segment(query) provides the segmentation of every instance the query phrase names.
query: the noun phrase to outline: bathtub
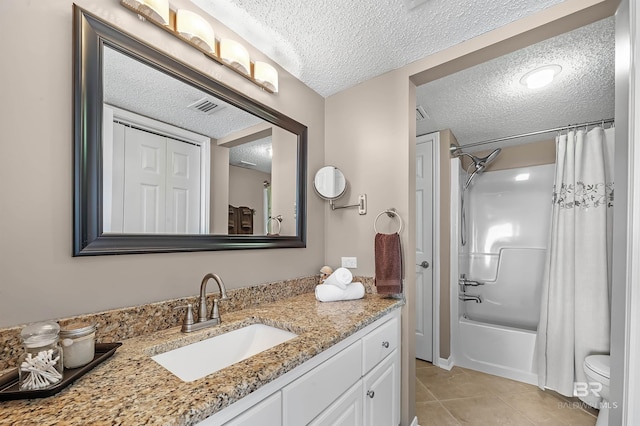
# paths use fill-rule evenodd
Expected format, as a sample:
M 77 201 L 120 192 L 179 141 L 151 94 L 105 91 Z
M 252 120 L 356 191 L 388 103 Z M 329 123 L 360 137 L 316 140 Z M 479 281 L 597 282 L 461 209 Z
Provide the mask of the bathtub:
M 454 351 L 455 365 L 531 384 L 537 384 L 537 378 L 534 355 L 535 350 L 536 331 L 494 324 L 480 322 L 461 316 L 458 321 L 457 328 L 457 340 Z
M 465 206 L 468 237 L 466 246 L 460 245 L 460 183 L 465 181 L 466 175 L 452 163 L 452 201 L 451 210 L 455 217 L 452 226 L 451 264 L 451 320 L 452 358 L 448 365 L 455 365 L 531 384 L 537 384 L 535 352 L 536 331 L 539 320 L 542 284 L 545 267 L 547 239 L 550 215 L 550 196 L 553 185 L 554 165 L 524 167 L 483 173 L 467 193 Z M 466 286 L 466 294 L 481 297 L 482 303 L 457 300 L 462 289 L 458 284 L 458 278 L 463 272 L 468 280 L 482 282 L 481 286 Z

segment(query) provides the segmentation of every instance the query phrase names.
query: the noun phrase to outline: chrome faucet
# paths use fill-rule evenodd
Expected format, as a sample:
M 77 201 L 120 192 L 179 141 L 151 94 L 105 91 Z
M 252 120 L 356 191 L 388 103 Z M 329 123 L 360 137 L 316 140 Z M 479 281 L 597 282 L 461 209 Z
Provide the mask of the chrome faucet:
M 480 286 L 485 284 L 482 282 L 467 279 L 465 274 L 461 274 L 459 280 L 458 285 L 459 283 L 459 289 L 462 293 L 459 292 L 459 300 L 464 301 L 474 301 L 477 303 L 482 303 L 482 299 L 480 295 L 471 295 L 466 293 L 467 286 L 471 286 L 475 287 Z
M 217 274 L 208 273 L 203 278 L 200 286 L 199 311 L 197 322 L 194 321 L 192 308 L 191 304 L 182 307 L 187 307 L 187 313 L 182 325 L 182 332 L 190 332 L 202 329 L 211 326 L 221 324 L 221 318 L 219 313 L 218 304 L 219 300 L 227 300 L 228 298 L 225 286 L 221 278 Z M 221 297 L 220 299 L 214 299 L 214 301 L 210 316 L 207 315 L 206 296 L 206 287 L 209 279 L 215 280 L 218 286 Z
M 464 293 L 466 294 L 459 294 L 459 300 L 464 301 L 474 301 L 477 303 L 482 303 L 482 299 L 480 295 L 471 295 Z

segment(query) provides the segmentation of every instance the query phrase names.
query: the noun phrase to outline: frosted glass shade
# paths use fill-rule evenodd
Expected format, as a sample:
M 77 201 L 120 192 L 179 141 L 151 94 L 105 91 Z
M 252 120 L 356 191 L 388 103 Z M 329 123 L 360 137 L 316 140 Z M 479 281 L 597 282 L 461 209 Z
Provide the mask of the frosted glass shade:
M 521 78 L 520 83 L 531 89 L 535 89 L 543 87 L 551 83 L 556 76 L 562 71 L 562 66 L 553 64 L 541 67 L 528 72 Z
M 211 25 L 203 18 L 199 15 L 191 11 L 183 9 L 179 9 L 176 14 L 176 30 L 184 37 L 192 43 L 205 50 L 214 54 L 215 54 L 215 34 Z
M 169 0 L 127 0 L 126 3 L 130 4 L 136 8 L 139 14 L 147 18 L 163 25 L 168 25 L 170 19 L 169 4 Z
M 254 79 L 259 83 L 263 85 L 276 94 L 278 91 L 278 74 L 275 68 L 271 65 L 267 63 L 259 61 L 254 62 Z
M 247 75 L 250 75 L 250 57 L 248 51 L 239 43 L 230 39 L 221 39 L 220 44 L 220 57 L 226 64 Z

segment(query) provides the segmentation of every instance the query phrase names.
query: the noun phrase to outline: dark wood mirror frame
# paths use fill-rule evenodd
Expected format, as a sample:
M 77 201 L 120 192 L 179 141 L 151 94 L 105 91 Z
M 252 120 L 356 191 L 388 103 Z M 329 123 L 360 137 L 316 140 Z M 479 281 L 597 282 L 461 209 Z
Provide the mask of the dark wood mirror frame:
M 306 247 L 306 179 L 307 157 L 307 127 L 284 115 L 243 95 L 134 38 L 74 5 L 74 100 L 74 221 L 73 256 L 196 251 L 277 248 L 297 248 Z M 297 161 L 296 236 L 186 235 L 146 234 L 103 234 L 102 199 L 102 123 L 103 100 L 102 69 L 102 53 L 104 44 L 238 107 L 298 136 Z

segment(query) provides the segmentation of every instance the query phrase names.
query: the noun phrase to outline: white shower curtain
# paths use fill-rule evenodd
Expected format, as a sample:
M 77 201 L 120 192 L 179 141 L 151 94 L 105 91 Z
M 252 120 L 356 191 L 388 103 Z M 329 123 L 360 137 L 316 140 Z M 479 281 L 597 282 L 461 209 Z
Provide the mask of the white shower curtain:
M 541 311 L 536 347 L 539 388 L 548 388 L 567 396 L 574 396 L 574 382 L 587 382 L 583 367 L 584 358 L 591 354 L 609 354 L 610 337 L 611 224 L 613 200 L 613 152 L 614 130 L 597 127 L 587 133 L 583 131 L 572 131 L 556 138 L 556 170 L 554 186 L 551 228 L 546 268 L 543 285 Z M 586 402 L 592 405 L 597 404 L 597 398 L 592 395 Z

